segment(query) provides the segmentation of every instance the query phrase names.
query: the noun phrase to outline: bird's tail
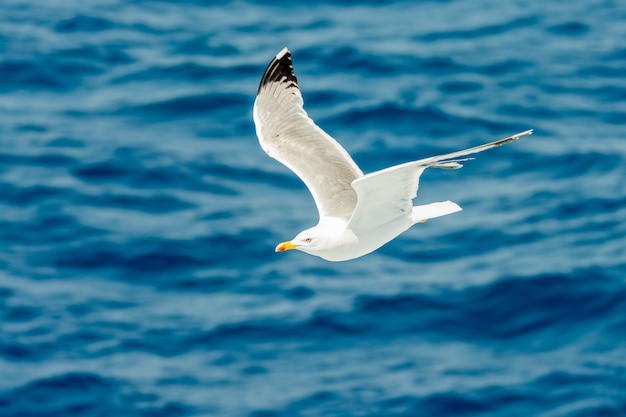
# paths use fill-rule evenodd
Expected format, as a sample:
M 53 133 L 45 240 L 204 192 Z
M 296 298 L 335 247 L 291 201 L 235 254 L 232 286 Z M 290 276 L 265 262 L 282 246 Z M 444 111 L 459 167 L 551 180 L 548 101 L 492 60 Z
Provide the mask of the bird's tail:
M 454 213 L 462 210 L 460 206 L 453 202 L 448 200 L 449 201 L 439 202 L 424 205 L 414 206 L 412 210 L 412 219 L 414 223 L 423 222 L 430 218 L 434 218 Z

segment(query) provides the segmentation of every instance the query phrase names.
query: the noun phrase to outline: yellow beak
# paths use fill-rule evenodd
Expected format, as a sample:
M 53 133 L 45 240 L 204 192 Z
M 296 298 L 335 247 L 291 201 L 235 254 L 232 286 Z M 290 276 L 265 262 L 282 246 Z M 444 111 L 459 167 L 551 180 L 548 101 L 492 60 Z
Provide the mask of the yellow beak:
M 296 245 L 291 242 L 292 241 L 281 242 L 275 249 L 275 252 L 282 252 L 284 251 L 296 249 Z

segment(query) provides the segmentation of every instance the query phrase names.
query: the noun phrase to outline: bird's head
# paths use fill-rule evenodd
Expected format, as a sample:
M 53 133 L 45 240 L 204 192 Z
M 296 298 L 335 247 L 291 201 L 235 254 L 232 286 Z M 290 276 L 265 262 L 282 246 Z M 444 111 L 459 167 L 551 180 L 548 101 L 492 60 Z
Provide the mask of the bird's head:
M 277 252 L 281 252 L 294 249 L 309 253 L 315 253 L 316 248 L 327 247 L 328 237 L 323 234 L 319 229 L 318 226 L 316 226 L 301 232 L 295 237 L 292 240 L 280 243 L 275 250 Z
M 340 222 L 325 220 L 317 225 L 301 232 L 290 241 L 283 242 L 278 245 L 274 251 L 281 252 L 295 249 L 310 254 L 324 257 L 323 254 L 337 249 L 351 243 L 354 235 L 351 233 L 346 233 L 345 221 Z

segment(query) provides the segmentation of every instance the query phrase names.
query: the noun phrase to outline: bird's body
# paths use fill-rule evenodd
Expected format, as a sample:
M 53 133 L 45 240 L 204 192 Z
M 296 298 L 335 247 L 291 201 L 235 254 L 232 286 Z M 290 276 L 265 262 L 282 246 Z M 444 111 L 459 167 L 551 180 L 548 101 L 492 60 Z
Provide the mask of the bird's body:
M 254 107 L 254 119 L 260 144 L 267 154 L 285 165 L 300 177 L 313 195 L 320 217 L 317 225 L 298 234 L 293 240 L 279 244 L 275 251 L 295 249 L 333 261 L 342 261 L 357 258 L 375 250 L 396 237 L 418 222 L 460 211 L 461 207 L 450 201 L 440 202 L 413 207 L 412 200 L 416 196 L 420 177 L 426 168 L 458 169 L 466 159 L 459 158 L 505 144 L 531 134 L 532 129 L 497 141 L 460 151 L 409 162 L 364 175 L 343 147 L 316 125 L 303 108 L 303 101 L 293 69 L 290 52 L 285 48 L 271 62 L 262 77 Z

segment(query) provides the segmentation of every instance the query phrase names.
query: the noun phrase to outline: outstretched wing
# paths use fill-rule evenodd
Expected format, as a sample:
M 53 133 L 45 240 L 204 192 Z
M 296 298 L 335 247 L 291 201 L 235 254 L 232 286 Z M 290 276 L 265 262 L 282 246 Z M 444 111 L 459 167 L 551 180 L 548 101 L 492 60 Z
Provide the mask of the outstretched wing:
M 351 185 L 354 180 L 364 175 L 359 168 L 341 145 L 316 125 L 303 108 L 303 100 L 293 69 L 290 52 L 285 47 L 268 66 L 262 78 L 255 101 L 253 113 L 257 136 L 262 147 L 268 155 L 277 160 L 293 171 L 306 185 L 314 198 L 320 217 L 339 217 L 348 220 L 351 216 L 357 203 L 357 193 Z
M 355 180 L 352 185 L 358 196 L 357 204 L 353 215 L 349 222 L 348 227 L 354 230 L 363 230 L 374 229 L 401 216 L 410 215 L 412 210 L 412 199 L 416 197 L 420 178 L 425 169 L 431 167 L 447 169 L 457 169 L 463 166 L 459 163 L 472 158 L 455 159 L 503 145 L 532 134 L 532 130 L 528 130 L 500 140 L 459 151 L 427 158 L 398 165 L 368 174 Z

